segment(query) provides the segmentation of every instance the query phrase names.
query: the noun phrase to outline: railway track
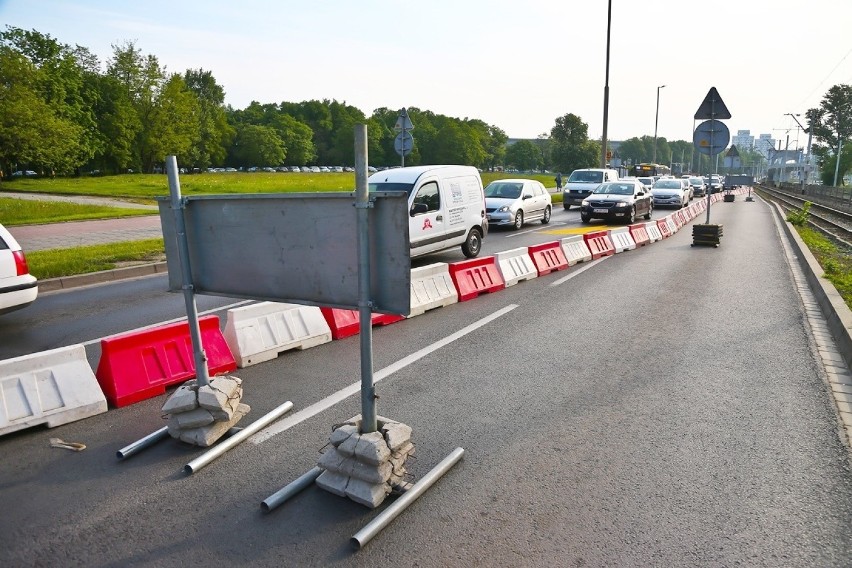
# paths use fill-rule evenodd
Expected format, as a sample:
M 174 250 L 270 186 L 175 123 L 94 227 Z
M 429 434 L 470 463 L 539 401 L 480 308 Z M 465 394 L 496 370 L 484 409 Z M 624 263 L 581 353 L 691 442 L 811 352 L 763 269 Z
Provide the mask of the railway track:
M 808 224 L 821 232 L 851 253 L 852 253 L 852 214 L 815 203 L 811 202 L 808 217 Z M 801 212 L 807 199 L 791 193 L 771 187 L 762 185 L 755 185 L 754 189 L 765 198 L 769 199 L 779 204 L 785 212 Z

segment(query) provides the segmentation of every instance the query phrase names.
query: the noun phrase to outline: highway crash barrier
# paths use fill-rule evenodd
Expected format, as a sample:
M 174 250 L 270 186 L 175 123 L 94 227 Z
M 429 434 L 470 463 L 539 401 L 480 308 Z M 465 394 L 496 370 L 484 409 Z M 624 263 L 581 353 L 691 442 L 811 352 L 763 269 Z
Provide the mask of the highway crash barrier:
M 676 233 L 679 229 L 680 228 L 675 222 L 673 219 L 673 215 L 670 215 L 665 217 L 665 221 L 667 224 L 671 233 L 672 234 Z
M 671 236 L 673 232 L 667 222 L 667 218 L 663 218 L 665 219 L 660 219 L 656 221 L 658 227 L 661 234 L 663 238 L 667 238 Z
M 647 231 L 645 224 L 638 224 L 630 225 L 628 228 L 633 239 L 637 247 L 645 246 L 651 243 L 650 237 Z
M 561 246 L 569 265 L 572 266 L 580 262 L 592 261 L 592 255 L 582 234 L 574 236 L 566 237 L 561 240 Z
M 457 291 L 460 303 L 474 298 L 481 294 L 497 291 L 505 288 L 505 283 L 498 269 L 493 256 L 482 257 L 448 264 L 452 280 Z
M 615 248 L 609 236 L 608 231 L 598 231 L 584 234 L 583 236 L 594 260 L 602 257 L 614 255 L 615 253 Z
M 96 375 L 108 402 L 113 406 L 121 407 L 166 393 L 166 387 L 183 382 L 195 376 L 195 364 L 188 323 L 184 321 L 130 333 L 118 335 L 101 340 L 102 352 Z M 207 359 L 209 376 L 228 373 L 236 369 L 236 362 L 220 330 L 218 316 L 209 315 L 198 319 L 202 343 Z
M 645 228 L 648 235 L 651 243 L 659 241 L 663 239 L 663 236 L 658 225 L 658 221 L 652 221 L 645 224 Z
M 330 329 L 333 340 L 343 339 L 360 333 L 360 319 L 358 311 L 338 308 L 322 307 L 321 312 Z M 373 313 L 371 317 L 371 325 L 374 326 L 386 325 L 403 320 L 406 316 L 390 314 Z
M 106 412 L 107 401 L 87 360 L 84 346 L 79 344 L 0 361 L 0 431 L 0 435 L 43 424 L 51 428 Z
M 683 208 L 669 215 L 672 221 L 675 225 L 677 230 L 683 227 L 685 223 L 682 214 Z
M 506 287 L 514 285 L 520 282 L 534 278 L 538 276 L 537 270 L 534 265 L 529 255 L 526 247 L 522 247 L 506 251 L 495 253 L 495 260 L 498 270 L 504 281 Z
M 609 235 L 617 254 L 628 250 L 633 250 L 636 248 L 636 244 L 630 232 L 629 227 L 622 227 L 624 228 L 612 229 L 609 231 Z
M 554 242 L 545 243 L 528 247 L 528 253 L 535 266 L 539 276 L 547 275 L 551 272 L 566 269 L 570 266 L 562 247 L 560 241 L 552 241 Z
M 429 310 L 453 304 L 458 302 L 458 295 L 449 272 L 449 267 L 447 263 L 437 263 L 413 269 L 411 269 L 411 293 L 409 318 L 422 314 Z
M 237 366 L 241 368 L 274 359 L 282 352 L 293 349 L 302 350 L 332 341 L 331 330 L 318 307 L 286 303 L 262 302 L 228 310 L 224 333 L 224 337 L 235 358 Z

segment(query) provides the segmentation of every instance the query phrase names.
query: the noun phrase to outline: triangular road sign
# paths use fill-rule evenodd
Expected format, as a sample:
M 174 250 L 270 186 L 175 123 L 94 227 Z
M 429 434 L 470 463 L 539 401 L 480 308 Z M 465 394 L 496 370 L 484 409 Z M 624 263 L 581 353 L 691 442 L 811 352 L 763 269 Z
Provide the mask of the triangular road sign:
M 732 145 L 726 155 L 728 157 L 739 157 L 740 155 L 735 145 Z
M 731 114 L 724 103 L 715 87 L 711 87 L 702 103 L 694 115 L 694 119 L 699 120 L 706 120 L 731 119 Z
M 393 129 L 398 132 L 404 130 L 413 130 L 414 128 L 406 109 L 404 108 L 400 110 L 400 113 Z

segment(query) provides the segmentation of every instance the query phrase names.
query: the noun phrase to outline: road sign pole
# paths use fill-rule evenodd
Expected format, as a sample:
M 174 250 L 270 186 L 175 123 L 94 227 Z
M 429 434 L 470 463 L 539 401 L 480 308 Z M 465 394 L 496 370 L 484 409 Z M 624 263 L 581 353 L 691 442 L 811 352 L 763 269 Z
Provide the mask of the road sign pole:
M 710 224 L 710 214 L 712 190 L 712 175 L 710 179 L 711 183 L 711 189 L 707 197 L 706 217 L 705 224 Z M 710 115 L 710 120 L 715 120 L 715 98 L 711 98 Z M 712 153 L 715 150 L 714 141 L 714 129 L 710 128 L 710 147 Z M 718 160 L 716 160 L 716 165 L 714 171 L 714 173 L 718 174 Z

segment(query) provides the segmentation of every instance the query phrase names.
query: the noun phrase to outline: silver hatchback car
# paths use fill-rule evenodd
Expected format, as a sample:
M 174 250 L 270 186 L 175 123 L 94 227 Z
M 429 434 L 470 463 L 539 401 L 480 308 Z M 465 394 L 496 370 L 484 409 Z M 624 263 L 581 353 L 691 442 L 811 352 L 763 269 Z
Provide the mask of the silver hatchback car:
M 509 226 L 518 231 L 526 222 L 540 220 L 543 225 L 550 222 L 552 211 L 552 203 L 551 196 L 540 182 L 527 179 L 501 179 L 490 183 L 484 190 L 487 219 L 491 226 Z

